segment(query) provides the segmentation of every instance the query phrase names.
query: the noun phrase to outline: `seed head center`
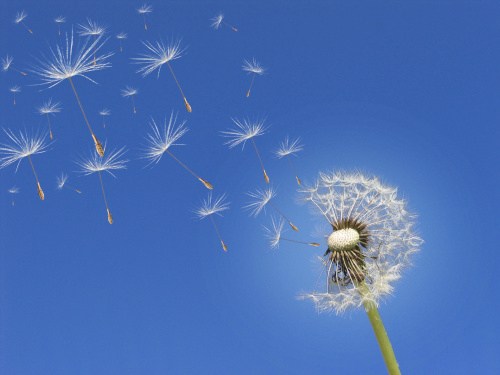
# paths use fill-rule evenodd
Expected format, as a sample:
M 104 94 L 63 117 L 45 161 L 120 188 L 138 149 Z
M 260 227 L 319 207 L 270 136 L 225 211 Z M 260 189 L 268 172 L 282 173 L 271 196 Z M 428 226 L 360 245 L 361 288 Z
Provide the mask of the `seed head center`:
M 358 244 L 360 240 L 360 236 L 358 232 L 354 229 L 350 228 L 345 228 L 347 229 L 342 229 L 334 231 L 328 238 L 328 248 L 332 251 L 348 251 L 353 249 Z

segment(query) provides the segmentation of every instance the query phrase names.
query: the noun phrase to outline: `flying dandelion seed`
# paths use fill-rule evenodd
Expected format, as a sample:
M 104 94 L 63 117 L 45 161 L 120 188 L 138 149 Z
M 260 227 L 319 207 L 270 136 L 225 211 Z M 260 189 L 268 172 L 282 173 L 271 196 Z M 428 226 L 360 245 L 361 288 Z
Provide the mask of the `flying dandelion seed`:
M 16 24 L 20 24 L 31 34 L 33 34 L 33 31 L 26 25 L 24 21 L 27 17 L 28 16 L 27 13 L 23 10 L 19 12 L 18 11 L 14 20 L 15 25 Z
M 148 28 L 148 27 L 146 19 L 146 15 L 152 12 L 153 11 L 153 7 L 152 6 L 145 3 L 141 7 L 137 9 L 138 14 L 142 16 L 144 24 L 144 28 L 147 32 Z
M 123 52 L 123 46 L 122 41 L 127 39 L 128 37 L 127 33 L 121 32 L 120 33 L 116 35 L 116 39 L 118 39 L 119 43 L 120 52 Z
M 2 70 L 3 72 L 7 72 L 8 70 L 12 70 L 17 72 L 23 76 L 27 76 L 27 73 L 23 71 L 19 70 L 15 67 L 13 65 L 13 57 L 8 55 L 6 55 L 6 57 L 1 59 Z
M 143 74 L 141 75 L 145 77 L 156 70 L 158 70 L 158 74 L 157 77 L 159 78 L 162 66 L 165 64 L 167 65 L 183 99 L 187 112 L 192 112 L 192 108 L 189 103 L 178 80 L 170 63 L 171 61 L 181 58 L 184 51 L 180 49 L 180 41 L 173 42 L 167 45 L 167 46 L 161 41 L 154 44 L 149 42 L 142 42 L 148 51 L 136 58 L 133 58 L 136 64 L 140 64 L 145 65 L 136 72 Z
M 99 110 L 99 114 L 102 118 L 102 122 L 103 128 L 106 128 L 105 118 L 111 115 L 111 110 L 107 109 L 108 108 L 103 108 L 100 112 Z
M 277 219 L 273 217 L 271 220 L 271 226 L 264 228 L 266 232 L 266 236 L 270 243 L 270 248 L 279 248 L 280 241 L 285 241 L 298 244 L 302 244 L 314 247 L 319 247 L 321 244 L 314 242 L 310 242 L 300 241 L 283 237 L 282 234 L 284 231 L 284 227 L 285 221 L 281 217 Z
M 173 159 L 183 168 L 203 184 L 207 189 L 212 190 L 214 186 L 206 180 L 202 178 L 184 163 L 177 158 L 169 149 L 173 146 L 179 146 L 184 144 L 176 143 L 181 137 L 187 133 L 188 129 L 185 125 L 186 121 L 184 121 L 177 125 L 177 115 L 171 114 L 168 123 L 165 117 L 163 128 L 159 128 L 153 118 L 150 123 L 151 128 L 151 132 L 147 135 L 146 139 L 148 143 L 143 157 L 150 160 L 150 164 L 155 163 L 157 164 L 165 153 Z
M 14 196 L 20 193 L 20 189 L 16 186 L 13 186 L 7 190 L 8 193 L 12 195 L 11 205 L 14 206 L 15 206 L 15 201 Z
M 135 103 L 134 96 L 138 94 L 138 90 L 132 87 L 128 86 L 126 86 L 125 89 L 122 89 L 121 92 L 122 97 L 130 97 L 131 99 L 133 113 L 136 114 L 137 112 Z
M 53 103 L 51 97 L 50 99 L 37 109 L 38 113 L 43 116 L 46 116 L 48 125 L 50 139 L 53 140 L 53 135 L 51 123 L 50 119 L 50 115 L 54 115 L 55 117 L 55 114 L 60 112 L 61 110 L 60 103 L 56 102 L 57 103 Z
M 415 216 L 408 212 L 405 201 L 397 198 L 397 189 L 382 185 L 377 178 L 366 177 L 359 173 L 333 172 L 335 173 L 322 173 L 314 186 L 302 189 L 304 200 L 310 203 L 327 221 L 333 230 L 326 236 L 327 248 L 323 261 L 326 275 L 325 290 L 306 294 L 301 297 L 311 299 L 316 305 L 318 311 L 334 311 L 339 314 L 350 308 L 364 306 L 374 330 L 390 374 L 399 374 L 399 368 L 390 342 L 377 309 L 380 300 L 393 291 L 392 283 L 400 278 L 402 269 L 408 265 L 412 254 L 418 251 L 423 241 L 414 232 Z
M 62 172 L 60 176 L 57 177 L 57 184 L 56 186 L 58 190 L 61 190 L 66 187 L 67 188 L 68 188 L 79 194 L 81 194 L 81 191 L 78 189 L 72 186 L 67 183 L 68 179 L 68 175 L 63 172 Z
M 129 161 L 122 158 L 126 152 L 124 147 L 120 149 L 113 151 L 108 154 L 104 157 L 101 157 L 95 150 L 88 159 L 84 159 L 76 162 L 81 167 L 81 172 L 85 175 L 90 175 L 96 173 L 98 174 L 103 198 L 105 205 L 109 224 L 113 224 L 113 217 L 110 211 L 104 187 L 102 175 L 104 171 L 108 173 L 112 176 L 116 177 L 112 171 L 126 169 L 126 163 Z
M 54 21 L 57 25 L 58 29 L 58 34 L 60 37 L 61 33 L 61 25 L 65 23 L 66 23 L 66 18 L 63 16 L 59 16 L 55 18 L 54 17 Z
M 49 57 L 44 57 L 44 61 L 39 61 L 39 66 L 32 71 L 39 76 L 42 81 L 41 85 L 47 85 L 51 88 L 59 84 L 65 80 L 68 80 L 77 101 L 79 107 L 92 138 L 96 149 L 99 155 L 104 156 L 104 148 L 94 133 L 89 121 L 87 117 L 73 81 L 73 77 L 80 76 L 96 84 L 87 74 L 96 71 L 102 70 L 111 66 L 107 59 L 114 54 L 110 53 L 100 55 L 95 57 L 94 62 L 92 60 L 92 51 L 97 52 L 102 48 L 104 42 L 100 43 L 102 36 L 98 36 L 91 44 L 87 38 L 81 48 L 74 53 L 74 39 L 72 31 L 70 39 L 66 33 L 66 41 L 65 45 L 56 45 L 55 50 L 51 48 Z
M 210 20 L 212 21 L 211 27 L 212 27 L 216 30 L 217 30 L 223 25 L 225 25 L 231 28 L 232 31 L 237 32 L 238 32 L 238 29 L 234 26 L 224 21 L 224 15 L 221 13 L 220 13 Z
M 271 200 L 276 197 L 276 190 L 271 187 L 269 187 L 265 189 L 258 189 L 254 192 L 247 193 L 253 200 L 247 205 L 243 208 L 250 210 L 252 216 L 256 217 L 261 213 L 259 212 L 265 211 L 266 206 L 269 204 L 282 218 L 286 220 L 290 227 L 295 231 L 299 231 L 298 227 L 294 225 L 291 221 Z
M 79 30 L 78 32 L 80 36 L 86 37 L 90 37 L 94 39 L 94 42 L 99 38 L 103 36 L 106 30 L 106 28 L 99 25 L 95 22 L 89 19 L 87 19 L 87 24 L 81 24 L 77 26 L 79 26 Z M 93 63 L 96 64 L 96 49 L 94 48 L 93 54 L 94 58 Z
M 20 93 L 21 91 L 21 87 L 17 85 L 13 86 L 8 90 L 13 94 L 13 105 L 16 105 L 16 94 Z
M 295 175 L 296 180 L 298 185 L 301 185 L 301 180 L 296 172 L 295 166 L 292 160 L 289 156 L 296 156 L 297 153 L 303 150 L 303 146 L 300 143 L 300 138 L 295 139 L 294 141 L 290 141 L 288 135 L 278 148 L 275 153 L 276 157 L 280 159 L 286 157 L 290 164 L 290 167 Z
M 203 202 L 200 208 L 195 211 L 199 219 L 204 219 L 207 217 L 209 217 L 220 242 L 223 250 L 227 253 L 227 246 L 221 237 L 220 232 L 213 217 L 214 213 L 216 215 L 222 216 L 221 212 L 229 209 L 230 203 L 226 202 L 226 198 L 225 193 L 214 200 L 211 191 L 207 198 Z
M 255 77 L 258 75 L 263 75 L 265 71 L 265 67 L 264 69 L 254 58 L 251 60 L 244 60 L 243 66 L 242 67 L 243 71 L 246 71 L 247 73 L 252 75 L 252 76 L 249 88 L 246 94 L 246 97 L 249 97 L 253 86 Z
M 242 121 L 235 119 L 231 119 L 236 126 L 236 128 L 228 131 L 221 132 L 223 136 L 231 139 L 224 144 L 228 145 L 230 149 L 231 148 L 235 147 L 242 143 L 243 150 L 247 140 L 250 140 L 252 144 L 259 161 L 266 183 L 271 182 L 264 167 L 263 162 L 255 142 L 254 138 L 263 135 L 267 130 L 264 126 L 264 120 L 260 120 L 252 122 L 246 118 Z
M 43 200 L 45 196 L 40 183 L 32 160 L 32 156 L 46 152 L 49 145 L 46 141 L 46 134 L 40 133 L 35 133 L 31 136 L 24 132 L 20 131 L 18 136 L 11 129 L 4 130 L 5 133 L 10 140 L 10 144 L 0 144 L 0 169 L 4 168 L 12 164 L 16 164 L 16 173 L 24 157 L 28 159 L 30 165 L 37 184 L 37 191 L 40 199 Z

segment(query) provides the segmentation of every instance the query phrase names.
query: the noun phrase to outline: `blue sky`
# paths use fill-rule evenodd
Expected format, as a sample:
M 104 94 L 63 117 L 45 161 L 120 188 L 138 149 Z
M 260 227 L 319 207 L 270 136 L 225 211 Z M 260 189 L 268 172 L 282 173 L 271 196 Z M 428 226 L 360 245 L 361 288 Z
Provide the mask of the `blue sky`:
M 386 371 L 365 312 L 354 310 L 342 316 L 317 313 L 312 303 L 295 299 L 300 292 L 315 289 L 319 271 L 314 259 L 325 250 L 286 244 L 271 251 L 261 229 L 271 217 L 250 218 L 241 208 L 249 201 L 245 193 L 264 186 L 258 163 L 250 148 L 229 150 L 219 132 L 231 128 L 231 117 L 265 118 L 270 131 L 257 140 L 271 180 L 278 190 L 277 202 L 301 229 L 300 236 L 307 241 L 323 241 L 314 236 L 316 223 L 306 207 L 297 205 L 294 177 L 286 162 L 274 158 L 272 153 L 287 134 L 302 139 L 305 149 L 295 163 L 303 182 L 313 182 L 320 170 L 361 170 L 397 187 L 418 217 L 418 231 L 426 243 L 380 310 L 404 374 L 491 374 L 500 372 L 497 316 L 500 306 L 495 276 L 498 266 L 498 150 L 500 38 L 499 3 L 489 1 L 366 2 L 192 1 L 153 2 L 147 33 L 135 9 L 142 4 L 134 1 L 8 1 L 0 4 L 0 55 L 11 54 L 18 68 L 28 69 L 59 40 L 53 17 L 65 15 L 64 32 L 89 18 L 107 27 L 110 38 L 103 49 L 114 52 L 112 68 L 90 75 L 100 84 L 74 79 L 96 133 L 112 148 L 127 146 L 128 169 L 104 178 L 115 225 L 108 225 L 97 176 L 81 177 L 74 161 L 90 152 L 92 144 L 67 82 L 43 91 L 33 74 L 23 77 L 11 71 L 0 75 L 0 127 L 15 129 L 45 129 L 45 120 L 34 109 L 50 97 L 62 103 L 63 111 L 52 120 L 56 140 L 47 153 L 33 157 L 47 200 L 39 201 L 30 168 L 24 161 L 16 174 L 13 166 L 0 170 L 0 372 L 7 374 L 163 374 L 167 373 L 248 374 L 382 374 Z M 160 121 L 174 110 L 190 129 L 175 154 L 214 184 L 216 193 L 227 193 L 232 209 L 216 221 L 230 250 L 223 254 L 210 222 L 197 220 L 193 212 L 206 195 L 205 188 L 167 157 L 152 168 L 139 158 L 150 118 Z M 168 70 L 143 79 L 129 60 L 145 50 L 140 41 L 181 38 L 187 53 L 172 64 L 194 111 L 188 115 Z M 241 69 L 243 60 L 256 57 L 269 71 L 256 79 L 251 98 L 244 98 L 250 79 Z M 210 29 L 210 19 L 221 10 L 240 31 Z M 55 190 L 56 178 L 63 170 L 84 194 Z M 126 84 L 138 87 L 136 116 L 119 92 Z M 12 22 L 16 12 L 25 9 L 33 35 Z M 97 112 L 106 106 L 113 111 L 104 130 Z M 15 84 L 23 86 L 15 107 L 8 89 Z M 121 54 L 115 36 L 121 30 L 129 34 Z M 14 184 L 21 189 L 13 205 L 7 190 Z

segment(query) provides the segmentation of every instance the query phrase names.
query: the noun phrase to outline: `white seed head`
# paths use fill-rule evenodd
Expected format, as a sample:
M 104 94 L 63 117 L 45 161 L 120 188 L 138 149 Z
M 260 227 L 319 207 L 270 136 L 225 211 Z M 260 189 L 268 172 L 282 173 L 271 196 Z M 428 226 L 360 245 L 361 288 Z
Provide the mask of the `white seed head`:
M 211 27 L 212 27 L 217 30 L 218 29 L 219 29 L 223 21 L 224 17 L 225 16 L 221 13 L 215 16 L 215 17 L 211 19 L 212 22 Z
M 105 152 L 105 156 L 103 157 L 98 154 L 96 150 L 93 151 L 90 157 L 80 160 L 75 163 L 81 167 L 81 171 L 84 175 L 88 175 L 92 174 L 96 172 L 107 172 L 114 177 L 117 177 L 111 172 L 115 170 L 126 169 L 126 163 L 129 161 L 122 158 L 126 152 L 125 147 L 123 147 L 120 149 L 109 152 Z M 106 150 L 106 144 L 103 149 Z
M 279 218 L 272 217 L 271 220 L 271 226 L 267 227 L 264 227 L 266 233 L 266 237 L 268 238 L 270 245 L 271 248 L 279 248 L 279 246 L 281 239 L 282 233 L 284 232 L 284 228 L 285 222 L 281 217 Z
M 346 228 L 348 229 L 343 229 L 337 230 L 331 233 L 327 240 L 328 244 L 328 248 L 333 251 L 345 251 L 353 249 L 359 243 L 360 239 L 360 235 L 356 230 L 351 228 Z
M 244 60 L 242 68 L 245 71 L 251 74 L 255 74 L 260 75 L 264 74 L 265 70 L 265 68 L 261 66 L 259 62 L 257 62 L 255 58 L 252 58 L 252 60 Z
M 48 101 L 44 102 L 42 106 L 38 107 L 37 110 L 40 115 L 46 115 L 58 113 L 61 111 L 60 103 L 58 102 L 54 103 L 53 104 L 52 99 L 51 97 Z
M 30 135 L 25 131 L 20 131 L 17 136 L 11 129 L 4 129 L 4 131 L 11 143 L 9 144 L 0 144 L 0 169 L 17 162 L 16 172 L 20 163 L 24 158 L 37 154 L 44 153 L 47 149 L 49 145 L 46 141 L 47 134 L 36 132 Z
M 21 87 L 17 85 L 13 86 L 8 90 L 13 93 L 17 93 L 21 92 Z
M 110 116 L 112 111 L 107 108 L 103 108 L 103 109 L 99 111 L 99 115 L 102 116 Z
M 143 44 L 147 49 L 146 53 L 144 53 L 136 58 L 132 58 L 135 64 L 144 65 L 139 69 L 137 71 L 137 73 L 141 73 L 143 77 L 148 75 L 158 69 L 158 77 L 159 77 L 162 65 L 181 57 L 184 50 L 180 46 L 180 40 L 171 42 L 166 45 L 161 41 L 158 41 L 154 43 L 148 42 L 143 42 Z
M 296 156 L 295 154 L 303 150 L 303 146 L 300 143 L 300 138 L 296 138 L 295 140 L 291 141 L 290 140 L 288 136 L 287 136 L 283 142 L 281 143 L 279 148 L 275 152 L 276 157 L 278 158 L 282 158 L 289 155 L 293 155 Z
M 153 11 L 153 7 L 151 5 L 144 3 L 141 7 L 137 9 L 137 12 L 142 15 L 150 13 Z
M 14 20 L 15 25 L 20 23 L 28 17 L 27 13 L 23 10 L 19 12 L 18 11 Z
M 253 199 L 250 203 L 243 207 L 244 208 L 250 210 L 250 214 L 255 217 L 258 216 L 261 211 L 265 210 L 266 205 L 276 196 L 276 191 L 273 187 L 269 187 L 265 189 L 257 189 L 256 191 L 247 193 L 247 195 Z
M 203 200 L 202 206 L 195 211 L 195 212 L 200 219 L 203 219 L 209 216 L 214 214 L 222 216 L 221 212 L 229 209 L 230 203 L 226 202 L 226 198 L 225 194 L 220 196 L 215 199 L 214 200 L 211 191 L 205 200 Z
M 116 38 L 120 40 L 124 40 L 127 39 L 128 36 L 127 33 L 123 32 L 120 32 L 120 33 L 116 35 Z
M 13 61 L 13 57 L 8 55 L 6 55 L 6 57 L 1 59 L 2 71 L 6 72 L 7 71 L 8 71 Z
M 59 16 L 55 18 L 54 17 L 54 22 L 58 24 L 61 24 L 66 22 L 66 18 L 63 16 Z
M 68 175 L 63 172 L 62 172 L 60 176 L 57 177 L 57 188 L 58 190 L 62 190 L 68 179 Z
M 132 87 L 128 86 L 125 87 L 125 88 L 121 90 L 121 93 L 122 97 L 127 97 L 136 95 L 138 92 L 138 90 Z
M 106 29 L 106 28 L 99 25 L 95 22 L 89 19 L 87 19 L 87 23 L 78 25 L 79 26 L 79 30 L 78 32 L 80 36 L 101 36 L 105 33 Z
M 13 186 L 7 190 L 9 192 L 7 193 L 13 194 L 17 194 L 21 191 L 20 190 L 17 186 Z
M 243 148 L 244 148 L 246 141 L 258 136 L 265 134 L 267 129 L 264 125 L 265 120 L 261 120 L 251 121 L 248 119 L 239 120 L 237 119 L 231 119 L 237 128 L 226 131 L 221 132 L 223 136 L 229 138 L 229 139 L 225 144 L 232 148 L 242 143 Z

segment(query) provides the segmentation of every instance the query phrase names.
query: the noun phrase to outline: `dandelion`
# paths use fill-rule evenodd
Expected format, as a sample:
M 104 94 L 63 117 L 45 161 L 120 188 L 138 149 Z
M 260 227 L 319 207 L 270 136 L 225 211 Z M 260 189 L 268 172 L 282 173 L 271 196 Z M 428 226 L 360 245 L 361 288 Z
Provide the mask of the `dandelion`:
M 296 156 L 297 153 L 303 150 L 303 146 L 300 143 L 300 138 L 290 141 L 288 135 L 278 148 L 275 153 L 276 157 L 280 159 L 286 157 L 290 164 L 290 166 L 295 175 L 296 180 L 298 185 L 301 185 L 301 181 L 296 172 L 295 166 L 292 160 L 289 156 Z
M 148 28 L 146 20 L 146 15 L 152 12 L 153 10 L 152 6 L 145 3 L 141 7 L 137 9 L 138 14 L 142 16 L 144 23 L 144 28 L 147 32 Z
M 98 174 L 103 198 L 107 213 L 107 217 L 109 224 L 113 224 L 113 217 L 110 210 L 107 199 L 104 187 L 102 175 L 104 171 L 108 173 L 112 176 L 116 177 L 112 172 L 116 170 L 126 169 L 127 160 L 123 159 L 123 155 L 126 153 L 125 148 L 123 148 L 111 152 L 102 157 L 95 150 L 88 159 L 83 159 L 77 162 L 81 169 L 81 172 L 85 175 L 90 175 L 96 173 Z
M 38 108 L 38 113 L 43 116 L 46 116 L 48 125 L 50 139 L 52 140 L 53 139 L 53 135 L 50 118 L 50 114 L 55 116 L 55 114 L 60 112 L 61 110 L 60 103 L 56 102 L 57 103 L 53 103 L 51 97 L 47 102 L 43 103 L 43 105 Z
M 223 136 L 231 139 L 225 143 L 225 144 L 232 148 L 242 144 L 242 148 L 244 148 L 246 141 L 250 140 L 252 144 L 259 161 L 266 183 L 271 182 L 264 167 L 263 162 L 255 142 L 254 138 L 265 134 L 266 130 L 264 126 L 264 120 L 260 120 L 252 122 L 246 118 L 242 121 L 235 119 L 231 119 L 236 126 L 236 128 L 231 130 L 222 132 Z
M 81 194 L 81 191 L 78 189 L 72 186 L 67 183 L 68 179 L 68 175 L 63 172 L 62 172 L 60 176 L 57 177 L 57 184 L 56 186 L 58 190 L 61 190 L 66 187 L 74 191 L 79 194 Z
M 14 200 L 15 195 L 19 194 L 20 190 L 17 186 L 13 186 L 7 190 L 8 193 L 12 195 L 12 199 L 11 204 L 13 206 L 15 206 L 15 198 Z
M 110 110 L 107 108 L 103 108 L 103 109 L 99 111 L 99 114 L 102 118 L 102 123 L 104 129 L 106 127 L 105 118 L 111 115 L 111 110 Z
M 92 138 L 96 149 L 100 156 L 104 156 L 104 148 L 94 133 L 83 107 L 82 103 L 76 89 L 73 81 L 73 77 L 80 76 L 96 84 L 88 75 L 88 73 L 102 70 L 111 66 L 107 60 L 113 53 L 102 54 L 96 57 L 92 63 L 92 51 L 98 52 L 104 44 L 100 42 L 102 36 L 97 37 L 89 46 L 89 40 L 86 40 L 80 49 L 74 53 L 74 39 L 72 31 L 70 39 L 66 34 L 66 41 L 65 45 L 57 45 L 55 50 L 51 49 L 51 56 L 48 58 L 44 57 L 44 61 L 40 61 L 39 66 L 32 71 L 42 79 L 42 85 L 47 85 L 51 88 L 59 84 L 65 80 L 68 80 L 77 101 L 79 107 Z
M 260 213 L 260 212 L 265 211 L 266 206 L 269 204 L 282 218 L 286 220 L 290 227 L 295 231 L 299 231 L 298 227 L 294 225 L 291 221 L 271 200 L 276 197 L 276 190 L 271 187 L 264 189 L 258 189 L 254 192 L 247 193 L 253 200 L 247 205 L 243 208 L 249 209 L 251 213 L 251 216 L 257 217 Z
M 284 227 L 285 221 L 281 217 L 277 219 L 273 217 L 271 220 L 271 226 L 264 228 L 266 232 L 266 236 L 270 243 L 271 248 L 279 248 L 280 241 L 285 241 L 298 244 L 302 244 L 314 247 L 318 247 L 321 245 L 316 242 L 309 242 L 299 241 L 281 236 L 284 231 Z
M 23 10 L 19 12 L 18 11 L 14 20 L 15 25 L 16 24 L 20 24 L 31 34 L 33 34 L 33 31 L 26 25 L 24 21 L 27 17 L 28 16 L 27 13 Z
M 123 52 L 123 48 L 122 41 L 127 39 L 128 37 L 127 33 L 121 32 L 120 33 L 116 35 L 116 39 L 118 39 L 119 43 L 120 52 Z
M 54 21 L 57 25 L 58 29 L 58 34 L 60 37 L 61 33 L 61 24 L 66 23 L 66 18 L 63 16 L 59 16 L 55 18 L 54 17 Z
M 213 199 L 212 193 L 210 192 L 207 198 L 203 202 L 200 208 L 196 212 L 197 216 L 201 219 L 206 219 L 204 218 L 209 217 L 211 221 L 215 231 L 222 246 L 223 250 L 227 252 L 227 246 L 221 237 L 220 232 L 213 217 L 214 214 L 220 216 L 222 216 L 221 212 L 229 209 L 230 202 L 226 202 L 226 198 L 225 194 Z
M 390 374 L 399 374 L 399 368 L 390 342 L 377 309 L 380 299 L 393 291 L 392 282 L 400 278 L 402 269 L 409 264 L 410 256 L 418 250 L 422 241 L 414 232 L 415 217 L 407 211 L 405 201 L 397 198 L 397 189 L 382 185 L 377 178 L 366 177 L 359 173 L 322 173 L 314 186 L 302 190 L 305 201 L 310 202 L 313 206 L 327 221 L 333 230 L 326 237 L 327 249 L 324 256 L 325 275 L 325 290 L 306 294 L 301 297 L 314 300 L 318 311 L 333 311 L 340 313 L 351 307 L 364 307 L 372 325 Z
M 122 97 L 130 97 L 131 99 L 133 113 L 135 114 L 137 113 L 136 108 L 134 97 L 134 96 L 138 94 L 138 90 L 132 87 L 128 86 L 126 86 L 125 89 L 122 89 L 121 92 Z
M 142 74 L 143 78 L 158 69 L 158 73 L 157 77 L 159 78 L 161 69 L 164 64 L 167 65 L 184 101 L 187 112 L 192 112 L 192 109 L 174 72 L 170 63 L 172 61 L 180 58 L 185 50 L 181 50 L 180 41 L 170 43 L 166 47 L 163 42 L 156 42 L 155 44 L 148 42 L 142 42 L 148 51 L 137 58 L 133 58 L 136 64 L 142 64 L 143 66 L 137 72 Z
M 238 32 L 238 29 L 234 26 L 224 21 L 224 15 L 221 13 L 220 13 L 210 20 L 212 21 L 211 27 L 212 27 L 216 30 L 218 30 L 223 24 L 231 28 L 232 31 L 237 32 Z
M 46 152 L 49 145 L 46 141 L 46 134 L 36 133 L 30 136 L 25 132 L 20 131 L 18 136 L 11 129 L 4 130 L 5 133 L 10 140 L 10 144 L 0 144 L 0 169 L 16 163 L 16 173 L 22 160 L 26 158 L 28 159 L 30 165 L 37 184 L 37 191 L 40 199 L 43 200 L 45 196 L 40 183 L 32 160 L 32 156 Z
M 99 38 L 103 36 L 106 30 L 106 28 L 99 25 L 95 22 L 89 19 L 87 19 L 87 24 L 82 24 L 78 25 L 79 27 L 79 32 L 78 32 L 80 36 L 86 36 L 94 38 L 94 42 Z M 93 52 L 94 59 L 93 63 L 96 64 L 96 50 L 94 47 L 94 54 Z
M 244 60 L 243 64 L 242 69 L 253 76 L 252 77 L 251 82 L 248 90 L 245 97 L 249 97 L 251 93 L 251 90 L 253 86 L 254 80 L 257 75 L 263 75 L 265 71 L 265 67 L 264 69 L 254 58 L 251 60 Z
M 27 76 L 27 73 L 23 71 L 19 70 L 15 67 L 13 65 L 13 57 L 8 55 L 6 55 L 6 57 L 1 59 L 2 71 L 6 72 L 9 70 L 13 70 L 17 72 L 23 76 Z
M 203 184 L 207 189 L 212 190 L 213 188 L 212 184 L 202 178 L 184 163 L 177 158 L 169 149 L 173 146 L 178 146 L 183 144 L 176 143 L 181 137 L 187 133 L 188 129 L 185 125 L 186 121 L 184 121 L 177 126 L 177 117 L 172 113 L 168 122 L 165 117 L 163 128 L 159 128 L 153 118 L 150 124 L 152 132 L 147 135 L 146 139 L 148 143 L 144 155 L 145 158 L 150 160 L 150 164 L 159 162 L 165 153 L 173 159 L 183 168 Z
M 17 85 L 13 86 L 8 90 L 13 94 L 13 105 L 16 105 L 16 94 L 20 93 L 21 91 L 21 87 Z

